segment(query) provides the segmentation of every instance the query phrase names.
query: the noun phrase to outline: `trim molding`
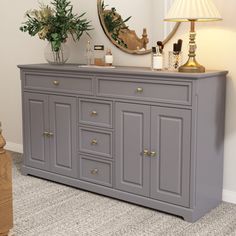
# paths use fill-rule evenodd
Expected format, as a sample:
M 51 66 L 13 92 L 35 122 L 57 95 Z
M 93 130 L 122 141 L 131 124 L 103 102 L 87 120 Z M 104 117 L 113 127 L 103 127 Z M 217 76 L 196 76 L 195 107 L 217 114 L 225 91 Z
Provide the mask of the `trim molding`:
M 223 201 L 236 204 L 236 191 L 232 191 L 224 189 L 223 190 L 223 195 L 222 197 Z
M 23 153 L 23 146 L 24 145 L 15 143 L 9 142 L 5 142 L 7 143 L 5 147 L 6 150 L 12 151 L 20 153 Z
M 223 189 L 222 198 L 223 201 L 236 204 L 236 191 L 226 190 L 228 189 Z M 13 143 L 11 142 L 7 142 L 6 149 L 12 151 L 20 153 L 23 153 L 23 145 L 21 144 Z

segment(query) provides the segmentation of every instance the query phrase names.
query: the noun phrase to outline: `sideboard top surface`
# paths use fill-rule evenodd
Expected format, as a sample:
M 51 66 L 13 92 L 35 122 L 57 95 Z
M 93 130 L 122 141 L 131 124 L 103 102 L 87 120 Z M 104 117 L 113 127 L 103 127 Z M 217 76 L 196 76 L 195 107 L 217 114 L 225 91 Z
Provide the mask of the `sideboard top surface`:
M 59 65 L 43 64 L 28 64 L 26 65 L 19 65 L 17 66 L 21 69 L 50 71 L 55 72 L 55 71 L 65 73 L 71 72 L 76 73 L 76 72 L 80 73 L 99 74 L 106 74 L 125 75 L 140 76 L 155 77 L 159 78 L 160 77 L 164 78 L 166 77 L 170 78 L 193 79 L 200 79 L 217 76 L 222 75 L 224 76 L 229 72 L 225 71 L 218 71 L 216 70 L 208 71 L 204 73 L 185 73 L 166 71 L 153 71 L 149 68 L 145 67 L 134 67 L 118 66 L 114 68 L 102 67 L 93 67 L 95 66 L 87 67 L 82 66 L 84 65 L 72 64 Z

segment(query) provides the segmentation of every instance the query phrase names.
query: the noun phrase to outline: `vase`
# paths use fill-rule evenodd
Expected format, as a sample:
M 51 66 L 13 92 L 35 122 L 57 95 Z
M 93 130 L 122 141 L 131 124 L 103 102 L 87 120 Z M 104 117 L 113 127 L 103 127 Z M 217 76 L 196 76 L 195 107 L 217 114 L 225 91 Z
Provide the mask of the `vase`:
M 70 53 L 69 50 L 68 46 L 64 43 L 61 44 L 61 46 L 58 51 L 53 50 L 52 44 L 49 42 L 46 47 L 44 53 L 45 58 L 48 63 L 51 64 L 56 64 L 60 65 L 61 64 L 65 64 L 69 58 Z

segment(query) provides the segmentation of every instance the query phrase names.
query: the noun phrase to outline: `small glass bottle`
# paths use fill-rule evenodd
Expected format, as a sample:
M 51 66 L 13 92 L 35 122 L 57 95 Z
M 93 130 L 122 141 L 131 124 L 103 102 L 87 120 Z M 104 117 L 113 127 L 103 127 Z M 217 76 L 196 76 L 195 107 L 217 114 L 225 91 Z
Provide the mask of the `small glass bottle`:
M 112 66 L 113 62 L 113 56 L 111 50 L 112 49 L 107 49 L 107 51 L 105 57 L 105 65 L 108 66 Z
M 161 53 L 158 47 L 152 47 L 152 70 L 162 70 L 163 68 L 163 53 Z
M 94 45 L 94 64 L 97 66 L 104 66 L 105 64 L 105 60 L 104 62 L 105 56 L 104 49 L 104 45 Z
M 92 65 L 93 55 L 92 49 L 90 41 L 87 41 L 86 50 L 86 64 L 88 65 Z

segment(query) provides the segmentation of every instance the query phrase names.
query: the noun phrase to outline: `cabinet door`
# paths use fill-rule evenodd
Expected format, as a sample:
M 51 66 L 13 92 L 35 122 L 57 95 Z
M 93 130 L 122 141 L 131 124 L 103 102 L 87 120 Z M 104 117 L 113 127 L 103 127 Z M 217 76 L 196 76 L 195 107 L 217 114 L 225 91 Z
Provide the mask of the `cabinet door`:
M 76 120 L 76 98 L 60 96 L 49 96 L 49 108 L 50 128 L 51 136 L 50 140 L 50 144 L 51 170 L 56 173 L 72 177 L 77 177 L 77 161 L 76 138 L 76 133 L 77 127 Z
M 116 188 L 118 189 L 137 194 L 147 196 L 149 195 L 149 175 L 150 161 L 148 157 L 144 157 L 142 153 L 145 148 L 148 149 L 150 145 L 150 106 L 142 105 L 131 104 L 121 103 L 117 103 L 116 106 L 116 148 L 115 154 L 116 164 Z
M 191 130 L 191 111 L 189 110 L 171 108 L 155 107 L 151 107 L 151 150 L 157 152 L 156 156 L 151 158 L 151 197 L 160 200 L 183 206 L 189 206 L 189 192 L 190 170 L 190 144 L 191 136 L 190 138 Z
M 43 133 L 49 130 L 48 111 L 48 96 L 40 94 L 24 93 L 24 107 L 25 111 L 24 116 L 24 125 L 25 133 L 24 131 L 25 139 L 24 141 L 25 145 L 25 161 L 27 165 L 33 167 L 45 170 L 49 170 L 49 139 Z

